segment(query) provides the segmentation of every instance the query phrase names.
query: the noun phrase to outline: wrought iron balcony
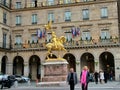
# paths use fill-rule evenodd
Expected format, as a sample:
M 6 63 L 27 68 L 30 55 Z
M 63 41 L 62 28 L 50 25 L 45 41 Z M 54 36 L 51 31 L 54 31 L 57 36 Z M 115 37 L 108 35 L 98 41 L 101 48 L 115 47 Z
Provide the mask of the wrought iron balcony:
M 74 47 L 79 48 L 85 48 L 88 47 L 86 48 L 93 47 L 100 47 L 104 46 L 102 47 L 107 46 L 105 47 L 110 46 L 115 46 L 119 45 L 119 44 L 118 40 L 119 42 L 118 38 L 114 38 L 110 39 L 103 39 L 93 40 L 95 39 L 89 40 L 82 40 L 74 41 L 76 40 L 68 41 L 64 44 L 65 48 L 76 48 Z M 19 44 L 15 44 L 13 48 L 14 49 L 47 49 L 45 47 L 46 43 L 45 42 L 41 43 L 40 43 L 36 42 L 38 43 L 33 43 Z
M 0 42 L 0 48 L 3 49 L 10 49 L 11 47 L 12 46 L 8 43 L 6 43 Z

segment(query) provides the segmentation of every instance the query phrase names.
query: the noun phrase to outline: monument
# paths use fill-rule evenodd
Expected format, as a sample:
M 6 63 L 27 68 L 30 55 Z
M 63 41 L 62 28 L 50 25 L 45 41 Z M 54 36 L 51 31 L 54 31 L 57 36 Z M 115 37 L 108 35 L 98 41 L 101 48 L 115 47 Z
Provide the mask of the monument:
M 55 85 L 60 85 L 64 82 L 66 82 L 66 78 L 68 71 L 67 64 L 68 64 L 66 60 L 62 58 L 61 59 L 60 52 L 64 51 L 65 52 L 66 52 L 66 48 L 65 50 L 63 43 L 66 42 L 66 38 L 64 36 L 58 37 L 57 37 L 55 32 L 52 30 L 50 29 L 52 29 L 51 24 L 51 22 L 49 22 L 46 26 L 45 24 L 45 29 L 48 30 L 52 31 L 51 32 L 51 37 L 52 35 L 51 42 L 47 44 L 46 45 L 47 51 L 46 56 L 47 54 L 47 57 L 43 65 L 44 65 L 44 77 L 42 79 L 41 85 L 43 86 L 50 85 L 48 86 Z M 53 54 L 52 50 L 53 51 L 59 52 L 58 53 L 58 54 L 57 58 L 52 58 L 48 56 L 52 56 Z

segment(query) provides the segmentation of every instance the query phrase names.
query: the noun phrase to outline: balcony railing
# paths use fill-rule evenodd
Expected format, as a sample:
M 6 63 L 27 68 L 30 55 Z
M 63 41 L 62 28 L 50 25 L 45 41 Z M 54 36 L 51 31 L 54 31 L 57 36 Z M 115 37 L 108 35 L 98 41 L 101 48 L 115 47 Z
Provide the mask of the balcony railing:
M 114 38 L 112 39 L 103 39 L 93 40 L 95 39 L 89 40 L 82 40 L 74 41 L 76 40 L 67 41 L 64 45 L 66 48 L 71 47 L 82 47 L 93 46 L 97 46 L 95 45 L 99 46 L 103 46 L 112 45 L 119 44 L 118 41 L 119 41 L 118 38 Z M 46 43 L 30 43 L 28 44 L 16 44 L 14 45 L 14 49 L 27 49 L 32 48 L 45 49 L 45 47 Z
M 11 48 L 10 44 L 6 43 L 7 44 L 3 44 L 3 42 L 0 42 L 0 48 L 5 49 L 10 49 Z

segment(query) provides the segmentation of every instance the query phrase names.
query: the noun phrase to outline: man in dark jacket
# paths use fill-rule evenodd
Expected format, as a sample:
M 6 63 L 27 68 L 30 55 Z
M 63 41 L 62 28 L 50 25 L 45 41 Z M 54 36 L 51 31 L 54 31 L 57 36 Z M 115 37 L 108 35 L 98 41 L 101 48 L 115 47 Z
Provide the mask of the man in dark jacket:
M 95 83 L 98 84 L 98 80 L 99 74 L 97 71 L 94 73 L 95 81 Z
M 76 71 L 75 73 L 73 68 L 70 68 L 70 72 L 68 74 L 67 78 L 67 82 L 68 82 L 70 86 L 70 90 L 74 90 L 76 83 L 77 85 L 77 80 L 78 82 Z

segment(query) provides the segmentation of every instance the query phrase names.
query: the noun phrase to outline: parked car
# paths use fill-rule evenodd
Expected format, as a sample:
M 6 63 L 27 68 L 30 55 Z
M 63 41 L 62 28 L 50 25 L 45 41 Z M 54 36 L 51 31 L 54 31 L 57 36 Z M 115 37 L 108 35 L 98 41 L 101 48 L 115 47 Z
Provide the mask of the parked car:
M 3 89 L 3 87 L 7 87 L 10 88 L 13 84 L 14 86 L 14 83 L 16 80 L 14 75 L 2 75 L 4 76 L 0 75 L 2 76 L 1 83 L 1 89 Z
M 27 82 L 31 79 L 30 78 L 20 75 L 15 75 L 16 80 L 19 82 Z
M 2 82 L 3 77 L 7 79 L 8 75 L 4 74 L 0 74 L 0 85 Z

